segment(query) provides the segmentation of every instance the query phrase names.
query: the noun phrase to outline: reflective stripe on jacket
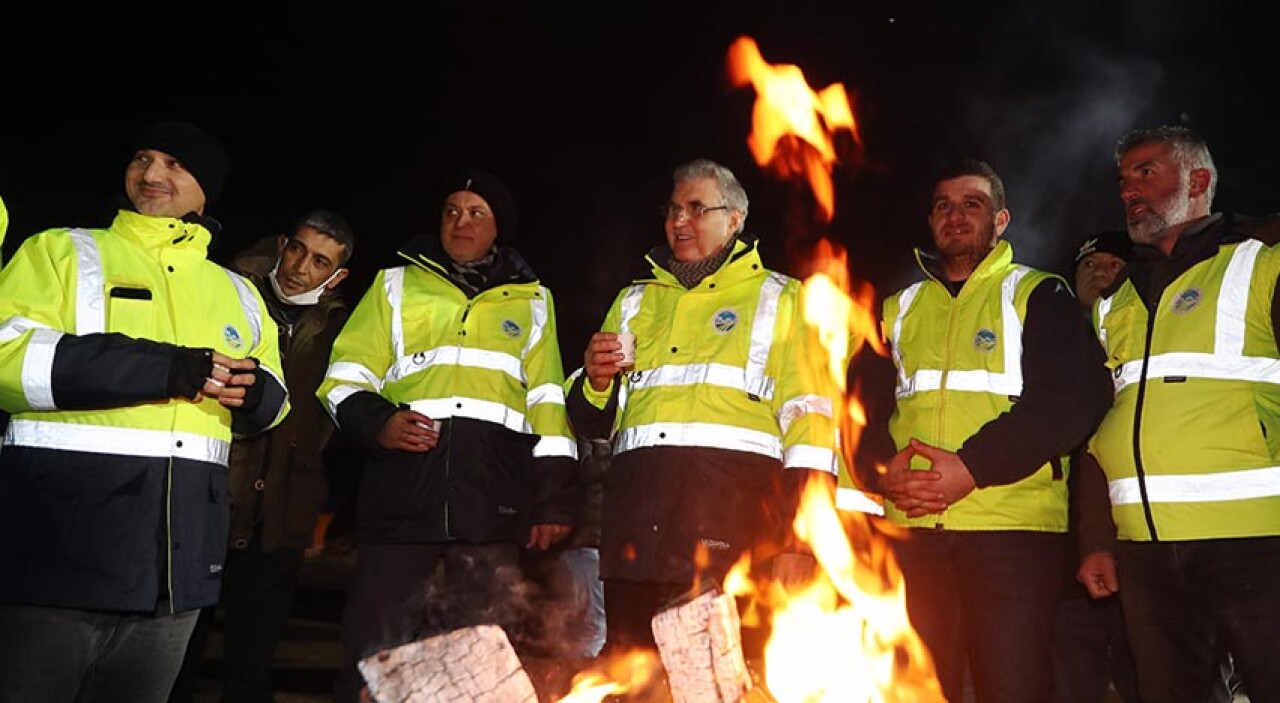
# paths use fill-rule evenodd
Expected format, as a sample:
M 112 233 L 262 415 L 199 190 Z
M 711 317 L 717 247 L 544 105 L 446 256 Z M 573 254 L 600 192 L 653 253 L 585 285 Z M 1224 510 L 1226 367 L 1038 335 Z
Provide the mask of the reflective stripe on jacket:
M 288 410 L 279 369 L 276 329 L 252 283 L 204 258 L 210 234 L 200 225 L 121 210 L 108 230 L 52 230 L 29 238 L 0 275 L 0 406 L 13 413 L 0 460 L 0 561 L 25 576 L 0 582 L 0 601 L 120 611 L 152 611 L 163 598 L 177 611 L 216 603 L 227 535 L 227 455 L 234 431 L 255 432 L 279 422 Z M 211 348 L 231 357 L 257 357 L 269 383 L 262 405 L 252 412 L 234 413 L 209 397 L 196 402 L 167 398 L 170 345 Z
M 891 344 L 897 374 L 896 407 L 889 424 L 896 447 L 901 451 L 912 437 L 953 452 L 984 425 L 1010 409 L 1022 392 L 1022 336 L 1028 296 L 1050 274 L 1012 263 L 1012 247 L 1003 239 L 983 260 L 955 296 L 921 264 L 929 278 L 897 293 L 885 301 L 882 316 L 883 331 Z M 890 501 L 886 501 L 886 515 L 895 523 L 917 527 L 943 526 L 958 530 L 1027 530 L 1065 532 L 1067 525 L 1066 483 L 1061 468 L 1050 462 L 1019 482 L 977 489 L 942 513 L 910 519 Z M 914 457 L 913 468 L 928 468 L 924 458 Z
M 1280 535 L 1280 359 L 1272 326 L 1271 305 L 1280 268 L 1280 250 L 1253 239 L 1221 246 L 1215 255 L 1190 267 L 1162 290 L 1153 320 L 1131 280 L 1095 307 L 1095 325 L 1113 371 L 1117 399 L 1089 445 L 1107 474 L 1118 538 L 1129 540 L 1182 540 Z
M 424 257 L 411 265 L 381 270 L 335 341 L 326 377 L 317 393 L 341 428 L 345 404 L 360 393 L 374 393 L 393 406 L 404 405 L 444 424 L 440 446 L 419 455 L 373 447 L 361 487 L 360 519 L 362 534 L 375 541 L 412 542 L 460 539 L 471 541 L 514 540 L 533 522 L 550 521 L 570 524 L 577 508 L 547 494 L 549 483 L 576 478 L 577 445 L 565 415 L 562 366 L 552 297 L 514 253 L 500 248 L 499 255 L 517 260 L 522 273 L 518 280 L 497 283 L 470 298 L 450 280 L 439 263 Z

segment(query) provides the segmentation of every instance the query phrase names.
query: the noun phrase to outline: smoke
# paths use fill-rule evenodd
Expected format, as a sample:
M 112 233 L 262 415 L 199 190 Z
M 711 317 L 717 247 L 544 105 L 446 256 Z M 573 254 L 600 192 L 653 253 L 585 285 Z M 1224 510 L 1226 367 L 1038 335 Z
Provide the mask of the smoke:
M 1148 59 L 1076 53 L 1052 85 L 995 91 L 979 95 L 966 105 L 964 130 L 979 137 L 980 153 L 998 170 L 1005 182 L 1013 219 L 1006 236 L 1013 243 L 1017 260 L 1053 270 L 1061 268 L 1067 254 L 1082 240 L 1101 230 L 1121 225 L 1113 155 L 1116 140 L 1132 128 L 1154 99 L 1162 68 Z

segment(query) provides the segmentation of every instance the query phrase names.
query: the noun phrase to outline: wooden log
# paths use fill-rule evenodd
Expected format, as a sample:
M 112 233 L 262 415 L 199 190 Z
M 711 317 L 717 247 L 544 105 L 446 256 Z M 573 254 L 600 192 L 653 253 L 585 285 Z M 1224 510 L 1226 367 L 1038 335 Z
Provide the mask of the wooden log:
M 457 630 L 387 650 L 361 660 L 358 665 L 373 699 L 379 703 L 459 703 L 464 702 L 537 703 L 537 695 L 504 631 L 496 625 L 482 625 Z
M 675 703 L 738 703 L 752 688 L 752 680 L 742 651 L 739 615 L 734 597 L 712 589 L 686 603 L 660 612 L 650 622 L 667 675 L 670 692 Z

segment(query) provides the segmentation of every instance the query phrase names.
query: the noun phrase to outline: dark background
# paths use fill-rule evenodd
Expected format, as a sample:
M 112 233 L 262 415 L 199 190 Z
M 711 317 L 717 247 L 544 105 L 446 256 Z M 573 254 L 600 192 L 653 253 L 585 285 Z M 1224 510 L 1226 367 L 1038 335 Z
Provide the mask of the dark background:
M 223 139 L 237 163 L 223 199 L 208 210 L 226 225 L 210 256 L 220 262 L 310 207 L 331 208 L 351 219 L 359 240 L 346 293 L 354 302 L 378 267 L 395 265 L 394 249 L 416 232 L 436 232 L 442 175 L 463 164 L 489 168 L 509 184 L 523 211 L 518 247 L 557 296 L 565 366 L 576 368 L 585 341 L 645 251 L 663 238 L 655 207 L 669 194 L 671 168 L 693 157 L 710 157 L 735 169 L 753 200 L 747 229 L 763 238 L 766 260 L 787 271 L 785 238 L 795 229 L 796 190 L 756 167 L 746 144 L 754 92 L 730 88 L 723 68 L 728 47 L 739 34 L 755 37 L 766 62 L 798 64 L 815 90 L 839 81 L 849 90 L 866 149 L 860 160 L 836 170 L 838 210 L 828 234 L 849 247 L 853 272 L 886 293 L 913 277 L 911 247 L 926 244 L 927 168 L 948 156 L 973 155 L 989 160 L 1006 179 L 1014 222 L 1007 234 L 1021 262 L 1058 270 L 1086 235 L 1122 224 L 1112 159 L 1115 140 L 1131 127 L 1181 122 L 1203 133 L 1213 149 L 1222 176 L 1216 207 L 1263 215 L 1277 208 L 1275 91 L 1279 63 L 1267 4 L 1241 2 L 1014 3 L 837 2 L 588 4 L 467 2 L 387 5 L 371 2 L 81 6 L 46 3 L 6 9 L 0 49 L 0 188 L 11 214 L 6 254 L 31 233 L 54 226 L 107 224 L 106 203 L 120 191 L 129 140 L 151 119 L 175 117 L 196 121 Z

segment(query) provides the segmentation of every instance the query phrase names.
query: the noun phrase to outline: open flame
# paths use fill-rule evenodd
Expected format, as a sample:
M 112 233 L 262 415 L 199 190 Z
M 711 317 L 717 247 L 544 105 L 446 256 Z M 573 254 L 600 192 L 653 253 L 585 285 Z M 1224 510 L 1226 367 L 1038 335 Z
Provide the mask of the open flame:
M 752 593 L 753 586 L 744 575 L 749 565 L 740 563 L 726 581 L 726 591 L 759 597 L 772 612 L 771 633 L 765 652 L 765 677 L 769 692 L 779 703 L 831 701 L 943 701 L 930 655 L 908 621 L 903 582 L 886 537 L 864 512 L 838 512 L 834 494 L 815 484 L 807 487 L 793 526 L 797 538 L 810 546 L 821 571 L 811 584 L 795 593 L 772 583 L 764 593 Z M 754 40 L 742 36 L 731 45 L 727 62 L 730 79 L 735 86 L 754 85 L 757 95 L 749 144 L 758 164 L 784 179 L 807 181 L 825 224 L 835 216 L 831 171 L 839 160 L 834 132 L 848 129 L 855 145 L 862 145 L 844 87 L 837 83 L 815 94 L 796 65 L 770 66 L 761 56 Z M 874 310 L 874 291 L 868 283 L 851 281 L 845 248 L 823 236 L 814 249 L 804 284 L 804 318 L 826 351 L 824 383 L 837 403 L 844 458 L 849 466 L 866 418 L 861 405 L 846 386 L 848 364 L 863 343 L 885 354 Z

